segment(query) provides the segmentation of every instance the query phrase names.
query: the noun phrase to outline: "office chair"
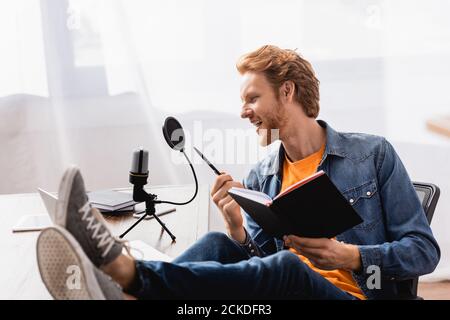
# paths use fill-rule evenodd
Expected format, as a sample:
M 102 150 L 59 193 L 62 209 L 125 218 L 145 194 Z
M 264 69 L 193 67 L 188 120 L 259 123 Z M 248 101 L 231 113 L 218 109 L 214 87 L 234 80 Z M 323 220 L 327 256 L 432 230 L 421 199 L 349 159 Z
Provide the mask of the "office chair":
M 427 219 L 430 225 L 440 194 L 440 189 L 435 185 L 430 183 L 414 182 L 413 181 L 413 185 L 418 196 L 421 202 Z M 416 279 L 405 280 L 398 283 L 399 293 L 399 299 L 415 299 L 422 300 L 422 297 L 417 296 L 418 278 L 414 278 Z

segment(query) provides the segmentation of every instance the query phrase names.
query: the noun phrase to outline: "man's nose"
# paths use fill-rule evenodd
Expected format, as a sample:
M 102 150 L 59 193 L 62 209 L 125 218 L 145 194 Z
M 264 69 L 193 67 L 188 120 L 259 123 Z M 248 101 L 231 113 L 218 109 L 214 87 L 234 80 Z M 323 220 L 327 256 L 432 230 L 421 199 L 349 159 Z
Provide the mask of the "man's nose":
M 241 113 L 240 117 L 244 119 L 247 118 L 251 115 L 252 111 L 251 109 L 247 107 L 243 107 Z

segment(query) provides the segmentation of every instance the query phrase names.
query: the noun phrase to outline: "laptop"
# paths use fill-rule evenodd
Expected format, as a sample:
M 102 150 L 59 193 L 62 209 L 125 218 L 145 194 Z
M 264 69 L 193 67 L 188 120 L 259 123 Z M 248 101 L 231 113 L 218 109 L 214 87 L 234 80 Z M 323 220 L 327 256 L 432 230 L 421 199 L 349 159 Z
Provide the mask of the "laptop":
M 40 214 L 38 215 L 26 215 L 21 217 L 15 226 L 13 226 L 12 231 L 14 233 L 23 232 L 40 231 L 52 225 L 53 224 L 49 216 Z
M 58 199 L 56 195 L 48 192 L 38 187 L 38 191 L 49 215 L 52 221 L 54 222 L 55 220 L 57 204 Z
M 13 232 L 22 232 L 39 231 L 50 226 L 54 224 L 57 204 L 57 199 L 56 195 L 50 193 L 38 187 L 38 191 L 44 204 L 48 214 L 26 215 L 21 217 L 17 223 L 12 229 Z

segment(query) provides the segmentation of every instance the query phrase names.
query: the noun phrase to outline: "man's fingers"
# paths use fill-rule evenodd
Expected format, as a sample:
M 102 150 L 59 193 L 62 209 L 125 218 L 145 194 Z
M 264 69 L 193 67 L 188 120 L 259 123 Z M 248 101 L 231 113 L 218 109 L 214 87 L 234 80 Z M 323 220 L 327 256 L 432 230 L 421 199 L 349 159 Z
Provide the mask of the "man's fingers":
M 217 203 L 223 198 L 227 196 L 228 196 L 228 191 L 231 187 L 240 185 L 240 183 L 235 181 L 226 181 L 222 186 L 216 193 L 212 195 L 212 198 L 215 203 Z
M 310 262 L 316 267 L 323 270 L 333 270 L 336 268 L 331 268 L 326 265 L 321 259 L 316 260 L 311 258 L 309 258 Z
M 316 260 L 321 259 L 324 257 L 325 251 L 324 249 L 310 248 L 302 248 L 296 248 L 296 250 L 302 255 L 310 259 L 314 259 Z
M 292 235 L 289 235 L 285 237 L 286 241 L 300 247 L 309 248 L 322 248 L 326 247 L 329 243 L 330 239 L 326 238 L 308 238 L 300 237 Z
M 223 208 L 226 204 L 234 200 L 228 195 L 229 196 L 227 196 L 223 198 L 218 202 L 218 206 L 219 208 Z
M 325 264 L 327 251 L 325 249 L 313 248 L 298 247 L 294 245 L 287 245 L 290 247 L 294 248 L 297 252 L 299 254 L 305 257 L 309 260 L 317 267 L 323 268 Z
M 211 196 L 212 196 L 222 187 L 225 182 L 229 181 L 233 181 L 231 175 L 224 173 L 220 175 L 216 177 L 216 179 L 211 190 Z

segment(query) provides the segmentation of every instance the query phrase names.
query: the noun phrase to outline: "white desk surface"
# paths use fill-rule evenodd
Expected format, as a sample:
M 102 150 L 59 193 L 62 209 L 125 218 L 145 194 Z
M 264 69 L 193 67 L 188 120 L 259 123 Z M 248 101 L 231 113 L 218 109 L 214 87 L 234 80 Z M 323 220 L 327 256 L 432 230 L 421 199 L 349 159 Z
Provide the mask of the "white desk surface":
M 12 233 L 12 228 L 22 216 L 30 214 L 46 214 L 45 207 L 38 193 L 28 194 L 0 195 L 0 246 L 1 250 L 0 269 L 0 299 L 47 299 L 51 298 L 40 278 L 37 266 L 35 245 L 39 232 Z M 198 194 L 195 200 L 186 206 L 176 206 L 165 204 L 156 205 L 156 212 L 168 208 L 176 207 L 176 212 L 165 215 L 160 218 L 177 238 L 176 243 L 172 243 L 171 238 L 165 233 L 161 234 L 161 228 L 155 219 L 145 220 L 128 233 L 125 239 L 130 240 L 140 240 L 173 258 L 177 256 L 200 237 L 208 231 L 209 199 L 209 186 L 200 184 Z M 158 199 L 179 202 L 187 201 L 194 193 L 194 185 L 180 185 L 178 186 L 157 186 L 149 188 L 149 191 L 158 195 Z M 112 233 L 118 236 L 136 221 L 131 215 L 119 217 L 108 217 L 107 221 Z M 139 204 L 136 209 L 146 208 L 143 204 Z

